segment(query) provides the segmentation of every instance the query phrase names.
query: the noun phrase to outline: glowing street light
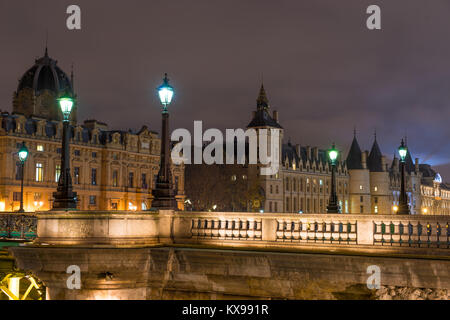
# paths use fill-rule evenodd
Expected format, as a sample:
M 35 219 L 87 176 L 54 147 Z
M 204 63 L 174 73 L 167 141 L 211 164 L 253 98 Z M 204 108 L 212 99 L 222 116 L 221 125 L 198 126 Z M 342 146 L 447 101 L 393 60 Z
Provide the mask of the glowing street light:
M 72 189 L 72 183 L 70 171 L 70 152 L 69 145 L 70 141 L 69 126 L 69 118 L 74 104 L 74 100 L 70 94 L 64 94 L 56 101 L 58 101 L 63 117 L 63 130 L 62 141 L 61 164 L 61 173 L 58 182 L 57 191 L 53 193 L 54 198 L 53 209 L 76 209 L 77 195 Z
M 328 152 L 328 156 L 331 162 L 332 171 L 331 184 L 331 192 L 328 206 L 327 207 L 327 212 L 330 213 L 339 213 L 339 209 L 337 196 L 336 191 L 335 173 L 336 165 L 336 160 L 338 156 L 338 151 L 335 147 L 335 144 L 333 143 L 332 147 Z
M 398 152 L 400 157 L 401 175 L 401 187 L 399 199 L 399 203 L 398 214 L 407 215 L 411 214 L 410 213 L 410 212 L 408 204 L 408 199 L 405 188 L 405 160 L 408 152 L 407 148 L 404 143 L 404 141 L 402 138 L 401 144 L 398 149 Z
M 158 87 L 158 93 L 160 101 L 163 106 L 162 115 L 162 138 L 161 136 L 162 143 L 160 161 L 160 167 L 157 178 L 155 188 L 152 192 L 154 198 L 152 202 L 152 207 L 156 209 L 171 209 L 176 210 L 177 206 L 170 167 L 170 157 L 169 134 L 169 117 L 168 106 L 171 102 L 174 95 L 174 91 L 173 87 L 169 85 L 169 80 L 166 72 L 162 85 Z
M 24 171 L 24 165 L 28 157 L 29 152 L 27 146 L 26 148 L 25 142 L 22 142 L 22 144 L 18 152 L 18 156 L 21 164 L 20 168 L 21 182 L 21 187 L 20 206 L 18 212 L 22 213 L 24 212 L 23 203 L 23 191 Z

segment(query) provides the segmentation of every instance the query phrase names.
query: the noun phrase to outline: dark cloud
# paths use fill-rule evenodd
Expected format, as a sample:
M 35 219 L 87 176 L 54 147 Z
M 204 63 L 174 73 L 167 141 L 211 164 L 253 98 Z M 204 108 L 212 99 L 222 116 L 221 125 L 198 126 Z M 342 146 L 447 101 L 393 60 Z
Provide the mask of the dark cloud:
M 160 113 L 155 91 L 164 72 L 168 72 L 177 94 L 172 110 L 172 127 L 192 128 L 193 120 L 204 120 L 204 127 L 233 128 L 248 125 L 255 102 L 262 75 L 272 108 L 280 111 L 280 120 L 292 142 L 327 147 L 333 140 L 346 151 L 351 141 L 353 129 L 356 125 L 362 149 L 370 149 L 375 128 L 383 152 L 391 157 L 405 132 L 413 155 L 439 166 L 444 176 L 450 177 L 448 127 L 450 92 L 450 43 L 448 39 L 450 4 L 445 0 L 423 1 L 419 0 L 375 1 L 382 9 L 382 31 L 370 31 L 365 28 L 366 8 L 374 1 L 356 0 L 337 1 L 333 0 L 284 1 L 276 0 L 114 1 L 76 1 L 82 10 L 82 31 L 68 31 L 65 26 L 67 1 L 5 1 L 0 2 L 0 59 L 2 66 L 0 81 L 0 109 L 11 110 L 11 97 L 20 76 L 44 50 L 45 34 L 48 29 L 50 53 L 68 73 L 72 61 L 75 65 L 75 87 L 80 99 L 79 119 L 96 118 L 115 128 L 138 128 L 145 123 L 159 132 Z

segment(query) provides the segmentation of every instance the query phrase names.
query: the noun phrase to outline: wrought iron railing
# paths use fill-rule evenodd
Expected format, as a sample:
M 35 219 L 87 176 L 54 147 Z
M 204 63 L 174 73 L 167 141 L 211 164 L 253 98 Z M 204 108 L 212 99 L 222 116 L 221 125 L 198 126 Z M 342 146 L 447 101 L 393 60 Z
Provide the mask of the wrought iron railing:
M 37 224 L 37 219 L 35 215 L 30 213 L 13 213 L 10 212 L 6 213 L 0 213 L 0 238 L 13 239 L 18 239 L 31 240 L 36 238 Z

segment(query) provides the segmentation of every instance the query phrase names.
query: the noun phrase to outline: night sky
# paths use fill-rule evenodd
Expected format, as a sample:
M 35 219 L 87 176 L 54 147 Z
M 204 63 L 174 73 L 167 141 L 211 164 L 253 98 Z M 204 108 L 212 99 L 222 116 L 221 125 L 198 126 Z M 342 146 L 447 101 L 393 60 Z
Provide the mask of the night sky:
M 155 89 L 161 82 L 164 72 L 168 72 L 177 93 L 171 108 L 171 128 L 193 128 L 193 120 L 203 120 L 203 128 L 244 128 L 251 119 L 262 77 L 272 109 L 279 111 L 281 123 L 292 142 L 328 148 L 334 140 L 339 148 L 347 152 L 356 126 L 361 149 L 370 150 L 375 129 L 383 153 L 391 159 L 403 136 L 407 135 L 412 156 L 437 166 L 444 180 L 450 181 L 450 128 L 448 124 L 450 113 L 450 2 L 446 0 L 399 0 L 393 1 L 337 0 L 222 0 L 122 1 L 0 0 L 0 110 L 12 111 L 12 96 L 22 75 L 44 52 L 47 29 L 49 54 L 69 75 L 71 63 L 75 66 L 75 89 L 78 95 L 79 120 L 95 119 L 108 123 L 111 129 L 139 130 L 145 123 L 151 130 L 160 131 L 160 108 Z M 82 30 L 70 32 L 66 27 L 66 7 L 71 4 L 80 5 L 82 13 Z M 366 7 L 372 4 L 380 5 L 382 12 L 382 31 L 371 31 L 366 28 Z

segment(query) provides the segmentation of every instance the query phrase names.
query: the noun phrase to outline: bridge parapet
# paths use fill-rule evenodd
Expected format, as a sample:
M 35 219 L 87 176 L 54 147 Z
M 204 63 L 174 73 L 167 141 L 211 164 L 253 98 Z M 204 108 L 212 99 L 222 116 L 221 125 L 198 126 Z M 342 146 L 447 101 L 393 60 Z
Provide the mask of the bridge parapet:
M 194 242 L 203 244 L 214 243 L 230 244 L 245 241 L 249 247 L 254 246 L 258 242 L 275 243 L 279 246 L 293 247 L 305 244 L 351 246 L 427 248 L 450 249 L 450 231 L 449 226 L 450 218 L 446 216 L 429 216 L 359 215 L 325 214 L 276 214 L 213 212 L 187 212 L 174 214 L 175 227 L 174 236 L 176 242 Z M 189 232 L 185 231 L 189 227 Z
M 55 211 L 41 212 L 34 215 L 13 215 L 15 223 L 12 234 L 17 236 L 21 234 L 25 237 L 34 237 L 37 232 L 36 244 L 131 246 L 146 246 L 172 244 L 202 245 L 259 248 L 284 248 L 291 249 L 307 247 L 338 248 L 384 248 L 435 249 L 447 255 L 450 244 L 449 216 L 428 216 L 412 215 L 408 216 L 386 215 L 312 214 L 227 212 L 183 212 L 167 210 L 158 212 L 96 211 Z M 3 226 L 7 215 L 0 215 L 3 219 Z

